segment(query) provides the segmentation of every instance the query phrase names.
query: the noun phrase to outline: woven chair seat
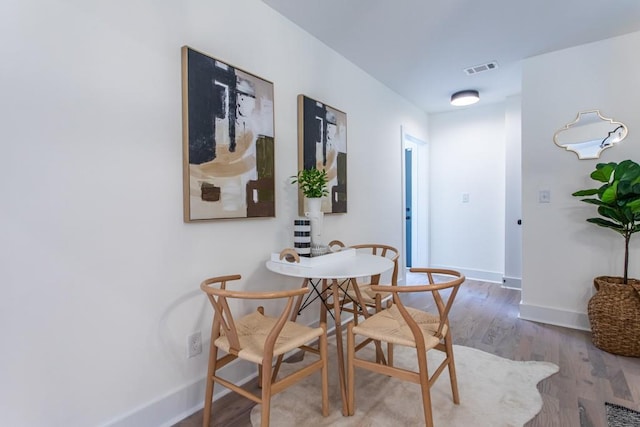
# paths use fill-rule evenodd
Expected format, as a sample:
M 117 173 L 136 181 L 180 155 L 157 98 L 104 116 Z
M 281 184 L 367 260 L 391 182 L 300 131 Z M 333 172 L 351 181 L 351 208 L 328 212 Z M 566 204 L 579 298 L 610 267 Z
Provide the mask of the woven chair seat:
M 353 332 L 372 339 L 415 348 L 416 344 L 410 329 L 407 325 L 397 307 L 394 305 L 389 308 L 373 315 L 365 320 L 357 326 L 353 326 Z M 438 330 L 440 319 L 439 317 L 417 309 L 406 307 L 407 311 L 410 315 L 417 323 L 423 333 L 426 349 L 433 348 L 440 343 L 441 338 L 434 335 Z M 445 325 L 442 331 L 442 335 L 445 336 L 447 332 L 447 326 Z
M 238 337 L 240 343 L 241 349 L 237 354 L 239 358 L 256 363 L 261 364 L 263 359 L 265 341 L 278 319 L 273 317 L 263 315 L 256 311 L 235 321 Z M 287 321 L 277 339 L 274 347 L 273 356 L 278 356 L 297 348 L 324 334 L 322 328 L 311 328 L 298 323 Z M 226 336 L 222 335 L 215 341 L 215 345 L 226 352 L 229 352 L 230 348 L 229 342 Z

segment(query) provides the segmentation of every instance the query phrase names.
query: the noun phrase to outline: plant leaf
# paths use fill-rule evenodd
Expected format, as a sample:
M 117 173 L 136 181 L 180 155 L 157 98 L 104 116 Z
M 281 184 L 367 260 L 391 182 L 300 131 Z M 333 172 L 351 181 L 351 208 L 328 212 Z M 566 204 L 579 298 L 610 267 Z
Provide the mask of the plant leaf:
M 609 204 L 607 204 L 598 199 L 582 199 L 581 201 L 586 203 L 593 204 L 599 206 L 609 206 Z
M 640 198 L 636 198 L 636 199 L 630 201 L 626 203 L 626 206 L 632 210 L 636 216 L 639 212 L 640 214 Z
M 624 228 L 617 224 L 610 221 L 605 220 L 601 218 L 588 218 L 587 221 L 588 222 L 595 224 L 602 227 L 609 228 L 610 228 L 620 233 L 624 233 Z
M 615 181 L 609 186 L 599 195 L 601 200 L 605 203 L 610 204 L 614 203 L 617 199 L 617 195 L 618 181 Z
M 617 222 L 622 224 L 628 222 L 629 222 L 621 213 L 618 209 L 614 209 L 610 207 L 602 205 L 598 209 L 598 213 L 603 216 L 611 219 Z
M 591 173 L 590 177 L 596 181 L 608 183 L 612 174 L 616 167 L 616 163 L 612 162 L 610 163 L 600 163 L 596 165 L 596 170 Z
M 579 197 L 588 196 L 594 195 L 598 193 L 599 189 L 589 189 L 585 190 L 582 190 L 574 192 L 572 195 L 573 196 Z

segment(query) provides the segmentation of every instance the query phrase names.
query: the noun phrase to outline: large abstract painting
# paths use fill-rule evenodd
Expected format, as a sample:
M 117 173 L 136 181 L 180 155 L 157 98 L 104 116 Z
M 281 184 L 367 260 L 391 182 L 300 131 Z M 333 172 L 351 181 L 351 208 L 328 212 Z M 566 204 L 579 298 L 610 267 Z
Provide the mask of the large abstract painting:
M 183 116 L 184 218 L 186 222 L 227 218 L 275 217 L 273 83 L 185 46 L 182 48 Z
M 326 170 L 328 175 L 328 185 L 329 195 L 322 199 L 322 211 L 326 213 L 347 213 L 347 124 L 346 113 L 303 95 L 298 95 L 298 106 L 299 170 L 316 168 Z M 299 211 L 301 215 L 307 210 L 304 197 L 299 193 Z

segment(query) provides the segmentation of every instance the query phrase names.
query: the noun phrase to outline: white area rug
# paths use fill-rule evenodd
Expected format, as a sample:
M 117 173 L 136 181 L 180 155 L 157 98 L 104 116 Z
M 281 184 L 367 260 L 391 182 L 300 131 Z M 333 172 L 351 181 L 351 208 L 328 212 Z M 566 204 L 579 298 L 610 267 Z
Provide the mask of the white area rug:
M 542 408 L 542 399 L 536 387 L 537 383 L 558 371 L 558 366 L 552 363 L 528 361 L 524 362 L 511 361 L 473 348 L 455 345 L 454 350 L 461 404 L 453 405 L 448 370 L 444 370 L 431 391 L 435 427 L 466 427 L 470 426 L 503 427 L 521 426 L 534 417 Z M 325 426 L 415 426 L 424 425 L 420 390 L 418 385 L 356 368 L 356 414 L 350 417 L 343 417 L 341 411 L 342 406 L 337 381 L 335 346 L 330 346 L 330 415 L 326 418 L 321 415 L 321 385 L 319 372 L 272 397 L 271 422 L 272 427 Z M 417 365 L 414 350 L 396 345 L 394 365 L 413 369 Z M 430 371 L 435 368 L 443 358 L 441 351 L 428 351 Z M 260 404 L 251 411 L 251 423 L 256 427 L 260 425 Z M 359 352 L 360 357 L 373 356 L 373 351 L 367 348 Z M 291 372 L 291 365 L 282 364 L 282 374 Z M 316 358 L 308 354 L 300 364 L 308 363 Z

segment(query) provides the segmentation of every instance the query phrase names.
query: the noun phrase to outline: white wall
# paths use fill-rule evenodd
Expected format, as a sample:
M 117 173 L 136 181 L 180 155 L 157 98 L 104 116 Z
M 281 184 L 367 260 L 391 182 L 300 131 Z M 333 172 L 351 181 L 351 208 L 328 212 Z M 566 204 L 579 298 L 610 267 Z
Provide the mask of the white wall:
M 269 253 L 291 245 L 291 223 L 297 212 L 296 191 L 287 179 L 297 171 L 296 95 L 303 93 L 347 112 L 348 123 L 349 213 L 325 218 L 326 238 L 341 238 L 344 242 L 378 241 L 400 247 L 402 231 L 400 128 L 403 124 L 422 136 L 428 132 L 426 115 L 257 0 L 119 1 L 113 2 L 6 0 L 0 4 L 0 79 L 2 83 L 0 141 L 0 280 L 3 292 L 0 301 L 0 424 L 14 427 L 119 425 L 158 426 L 175 421 L 201 406 L 202 380 L 207 365 L 204 355 L 188 360 L 185 356 L 187 334 L 200 329 L 206 338 L 212 311 L 197 285 L 207 276 L 242 273 L 246 289 L 298 287 L 298 281 L 283 279 L 267 271 L 263 263 Z M 184 224 L 182 218 L 180 47 L 185 44 L 274 82 L 275 91 L 277 218 Z M 236 378 L 252 372 L 233 367 Z M 316 320 L 311 311 L 302 320 Z
M 638 112 L 640 61 L 635 53 L 640 47 L 640 32 L 602 41 L 528 59 L 523 66 L 522 112 L 523 204 L 523 272 L 521 318 L 587 329 L 586 307 L 593 290 L 592 278 L 601 275 L 621 275 L 623 270 L 623 239 L 611 230 L 601 228 L 585 222 L 586 218 L 596 216 L 595 208 L 581 202 L 570 194 L 577 190 L 597 186 L 588 176 L 598 163 L 640 158 L 640 142 L 636 133 L 640 125 Z M 598 109 L 603 115 L 625 123 L 629 129 L 629 137 L 620 144 L 603 152 L 599 160 L 579 160 L 575 154 L 557 147 L 552 140 L 554 133 L 576 117 L 577 112 Z M 640 276 L 640 266 L 637 261 L 640 253 L 640 241 L 637 237 L 631 241 L 630 276 Z M 551 203 L 545 204 L 538 203 L 538 191 L 550 189 Z
M 468 277 L 501 283 L 504 270 L 505 224 L 505 104 L 483 106 L 477 105 L 460 111 L 431 115 L 429 119 L 430 167 L 431 174 L 430 189 L 430 261 L 432 266 L 447 267 L 460 270 Z M 463 193 L 469 194 L 469 203 L 463 203 Z

